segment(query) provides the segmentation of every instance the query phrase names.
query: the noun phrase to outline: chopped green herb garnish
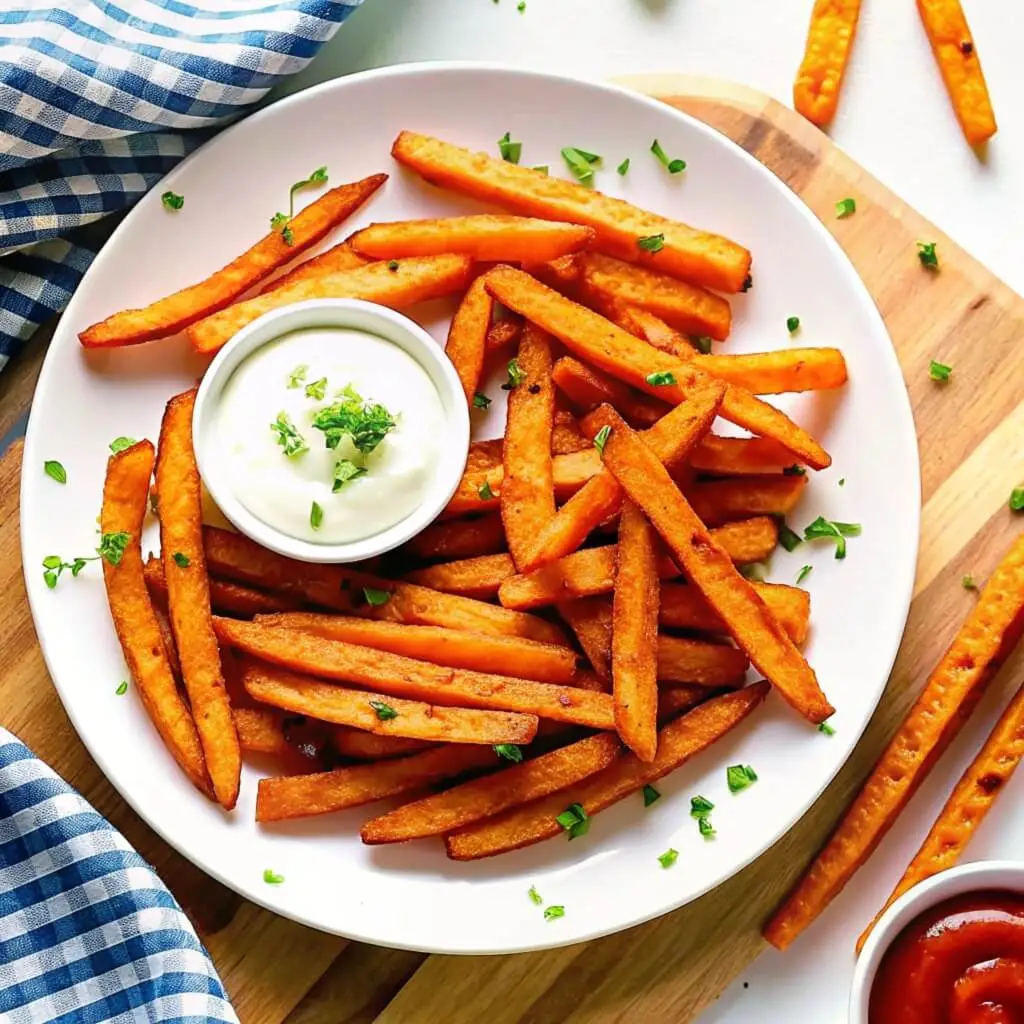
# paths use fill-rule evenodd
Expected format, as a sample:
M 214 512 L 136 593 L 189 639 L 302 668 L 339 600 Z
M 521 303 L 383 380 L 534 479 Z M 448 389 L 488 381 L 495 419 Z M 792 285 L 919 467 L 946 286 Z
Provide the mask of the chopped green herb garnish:
M 501 390 L 511 391 L 520 385 L 525 378 L 525 374 L 519 366 L 517 358 L 512 358 L 507 365 L 507 382 L 501 386 Z
M 733 765 L 726 768 L 727 785 L 731 793 L 737 793 L 747 788 L 758 780 L 758 776 L 750 765 Z
M 950 378 L 952 371 L 952 367 L 948 365 L 942 364 L 934 360 L 930 360 L 929 375 L 932 380 L 939 382 L 947 382 Z
M 109 444 L 109 448 L 112 454 L 116 454 L 131 447 L 137 443 L 136 439 L 122 436 L 117 438 Z
M 488 501 L 493 499 L 494 495 L 488 481 L 485 480 L 478 488 L 478 495 L 482 501 Z
M 603 455 L 606 443 L 612 432 L 612 427 L 605 425 L 598 431 L 593 440 L 594 447 Z
M 802 543 L 802 538 L 788 526 L 784 517 L 780 515 L 776 517 L 778 528 L 779 542 L 787 552 L 791 552 Z
M 271 230 L 280 232 L 285 243 L 290 246 L 294 241 L 290 223 L 294 215 L 294 202 L 296 192 L 307 187 L 319 186 L 327 183 L 328 178 L 326 165 L 318 168 L 307 178 L 294 183 L 289 189 L 289 211 L 287 215 L 280 212 L 276 213 L 271 219 Z
M 379 700 L 372 700 L 368 702 L 380 721 L 385 721 L 394 719 L 398 717 L 398 713 L 391 705 Z
M 46 557 L 41 561 L 44 568 L 44 580 L 48 588 L 52 589 L 56 587 L 58 579 L 65 569 L 69 569 L 73 577 L 77 577 L 88 562 L 98 560 L 99 556 L 87 558 L 76 558 L 70 563 L 63 561 L 60 556 L 51 555 Z
M 690 341 L 700 354 L 710 354 L 712 349 L 712 339 L 707 336 L 691 336 Z
M 498 756 L 514 763 L 518 763 L 523 761 L 523 753 L 519 746 L 509 743 L 505 743 L 492 746 Z
M 266 884 L 277 885 L 282 884 L 285 880 L 284 876 L 276 873 L 270 868 L 264 870 L 263 875 L 263 879 Z
M 472 401 L 473 408 L 485 410 L 490 406 L 492 400 L 484 394 L 480 392 L 475 392 Z
M 291 419 L 285 411 L 281 411 L 275 420 L 270 425 L 270 429 L 277 434 L 276 443 L 284 448 L 283 454 L 288 457 L 294 457 L 308 450 L 308 445 L 293 423 Z
M 617 167 L 617 172 L 620 176 L 624 176 L 628 173 L 630 165 L 630 158 L 626 157 Z
M 661 796 L 660 792 L 654 787 L 650 785 L 644 785 L 642 790 L 644 805 L 645 808 L 650 806 L 659 799 Z
M 640 249 L 648 252 L 655 253 L 661 251 L 664 247 L 665 237 L 663 233 L 637 238 L 637 244 Z
M 691 817 L 698 818 L 707 817 L 714 808 L 715 805 L 708 799 L 699 795 L 691 798 L 691 806 L 690 813 Z
M 131 534 L 123 531 L 116 533 L 102 533 L 100 545 L 97 550 L 99 556 L 115 567 L 119 566 L 126 548 L 131 539 Z
M 522 150 L 522 143 L 511 141 L 510 132 L 506 132 L 502 138 L 497 143 L 502 159 L 513 164 L 519 164 Z
M 681 172 L 686 169 L 686 162 L 681 159 L 669 159 L 657 139 L 652 142 L 650 150 L 668 171 L 672 174 L 676 174 Z
M 1024 510 L 1024 487 L 1019 487 L 1012 490 L 1008 504 L 1010 509 L 1016 512 Z
M 332 485 L 332 493 L 337 493 L 348 482 L 366 474 L 367 469 L 348 459 L 340 459 L 335 463 Z
M 66 484 L 67 480 L 66 470 L 60 462 L 55 460 L 48 460 L 44 462 L 44 472 L 53 480 L 61 484 Z
M 798 317 L 792 316 L 787 318 L 786 325 L 788 331 L 791 335 L 798 331 L 800 327 L 800 320 Z
M 648 384 L 652 386 L 666 386 L 673 385 L 677 382 L 674 374 L 670 371 L 658 371 L 647 375 L 645 379 Z
M 532 885 L 528 891 L 528 895 L 532 903 L 539 906 L 543 903 L 543 900 L 536 888 Z
M 760 562 L 742 564 L 738 567 L 741 575 L 749 581 L 758 582 L 764 582 L 766 579 L 766 566 Z
M 835 207 L 836 217 L 842 219 L 851 215 L 856 211 L 856 201 L 852 198 L 845 198 L 836 203 Z
M 126 680 L 122 680 L 116 689 L 115 692 L 116 695 L 123 695 L 127 692 L 128 688 L 128 683 Z
M 809 565 L 804 565 L 800 570 L 797 575 L 795 583 L 799 586 L 810 574 L 812 571 L 813 567 Z
M 524 13 L 527 8 L 526 0 L 519 0 L 519 2 L 517 5 L 517 11 L 520 13 Z
M 806 476 L 806 468 L 797 464 L 785 467 L 783 470 L 783 475 L 788 476 Z
M 829 737 L 834 736 L 836 730 L 827 721 L 819 723 L 818 730 Z
M 322 524 L 323 518 L 323 508 L 314 500 L 311 505 L 310 518 L 310 525 L 313 530 L 319 529 Z
M 571 840 L 585 834 L 589 828 L 589 817 L 580 803 L 573 803 L 564 811 L 556 816 L 556 821 L 568 834 L 568 839 Z
M 673 848 L 672 847 L 658 857 L 658 860 L 662 867 L 667 869 L 674 865 L 678 859 L 679 855 L 678 851 Z
M 846 555 L 846 538 L 860 535 L 861 529 L 860 524 L 855 524 L 829 521 L 820 516 L 805 529 L 804 539 L 809 541 L 816 539 L 831 539 L 835 541 L 836 547 L 835 559 L 844 559 Z
M 697 819 L 698 829 L 701 836 L 706 840 L 713 839 L 716 835 L 716 831 L 712 825 L 710 819 L 706 816 L 702 816 Z
M 545 920 L 552 920 L 564 917 L 565 913 L 564 906 L 558 905 L 546 907 L 543 913 Z
M 184 196 L 169 190 L 161 194 L 161 201 L 165 208 L 175 211 L 180 210 L 184 204 Z
M 846 482 L 846 478 L 844 477 L 845 478 L 840 478 L 838 482 L 838 486 L 843 487 L 844 487 Z
M 287 377 L 287 387 L 290 389 L 297 389 L 303 385 L 309 370 L 308 365 L 302 364 L 295 367 Z
M 340 393 L 340 400 L 320 410 L 313 419 L 312 426 L 324 432 L 326 448 L 335 449 L 344 437 L 348 436 L 357 450 L 364 454 L 372 453 L 396 425 L 396 421 L 382 404 L 366 401 L 349 385 Z
M 601 156 L 573 147 L 566 147 L 561 150 L 561 154 L 573 175 L 583 184 L 591 184 L 593 179 L 595 165 L 601 162 Z
M 973 576 L 969 574 L 965 574 L 962 578 L 961 582 L 964 589 L 969 590 L 978 590 L 978 585 Z
M 383 606 L 390 600 L 391 594 L 389 591 L 368 587 L 363 587 L 363 594 L 368 604 L 375 607 Z
M 305 386 L 305 394 L 306 396 L 315 400 L 323 400 L 325 396 L 328 382 L 326 377 L 323 377 Z
M 921 263 L 926 269 L 937 270 L 939 266 L 936 248 L 938 243 L 926 243 L 918 241 L 918 257 Z
M 550 168 L 549 165 L 535 165 L 532 169 L 547 176 L 550 172 Z
M 173 553 L 173 559 L 177 566 L 181 568 L 188 568 L 191 563 L 189 557 L 182 552 L 178 551 Z

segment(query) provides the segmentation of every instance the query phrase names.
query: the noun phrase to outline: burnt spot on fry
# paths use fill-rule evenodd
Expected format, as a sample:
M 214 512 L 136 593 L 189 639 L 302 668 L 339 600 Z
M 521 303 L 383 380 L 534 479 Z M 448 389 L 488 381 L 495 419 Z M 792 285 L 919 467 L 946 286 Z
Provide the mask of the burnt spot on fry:
M 1000 776 L 990 773 L 979 778 L 977 782 L 978 787 L 986 794 L 992 794 L 1002 786 L 1004 779 Z
M 537 394 L 541 392 L 541 385 L 536 383 L 529 385 L 528 390 L 530 394 Z
M 740 290 L 745 293 L 751 289 L 753 284 L 752 274 L 747 274 L 743 282 L 742 286 Z
M 970 41 L 966 40 L 960 43 L 960 51 L 965 56 L 970 56 L 974 51 L 974 44 Z

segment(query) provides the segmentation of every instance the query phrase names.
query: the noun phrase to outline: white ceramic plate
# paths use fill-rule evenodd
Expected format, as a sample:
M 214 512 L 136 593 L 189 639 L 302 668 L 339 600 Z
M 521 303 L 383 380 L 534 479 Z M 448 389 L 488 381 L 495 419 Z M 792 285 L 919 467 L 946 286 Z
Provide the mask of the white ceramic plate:
M 914 428 L 904 384 L 881 318 L 848 260 L 813 215 L 768 171 L 723 137 L 663 105 L 611 87 L 496 67 L 417 65 L 352 76 L 282 101 L 228 131 L 186 161 L 144 199 L 115 233 L 80 286 L 52 343 L 38 386 L 26 444 L 21 516 L 28 592 L 45 658 L 63 701 L 84 743 L 121 794 L 165 839 L 204 870 L 259 904 L 318 928 L 370 942 L 441 952 L 508 952 L 569 943 L 616 931 L 685 904 L 728 878 L 775 842 L 804 813 L 846 759 L 877 704 L 902 635 L 911 591 L 918 536 L 919 480 Z M 807 653 L 837 711 L 831 739 L 805 724 L 774 696 L 749 722 L 704 756 L 658 785 L 664 798 L 646 811 L 638 794 L 599 816 L 583 840 L 554 840 L 502 858 L 462 865 L 447 861 L 440 842 L 367 849 L 357 839 L 365 809 L 278 827 L 257 828 L 253 820 L 257 772 L 246 768 L 238 809 L 229 816 L 197 795 L 168 757 L 133 692 L 114 694 L 126 670 L 109 619 L 98 567 L 47 591 L 39 564 L 46 554 L 73 556 L 92 552 L 108 443 L 120 435 L 156 438 L 164 401 L 193 383 L 203 366 L 178 340 L 118 351 L 85 353 L 75 333 L 118 308 L 144 304 L 219 267 L 259 237 L 294 181 L 325 164 L 334 183 L 387 169 L 392 180 L 343 232 L 375 220 L 443 215 L 477 207 L 426 186 L 391 163 L 389 145 L 403 127 L 491 151 L 506 130 L 523 143 L 522 161 L 565 173 L 558 150 L 570 144 L 605 155 L 597 187 L 734 238 L 754 250 L 754 288 L 733 302 L 737 322 L 728 352 L 787 347 L 786 317 L 801 317 L 800 344 L 839 346 L 847 356 L 852 381 L 842 393 L 788 398 L 784 406 L 834 454 L 834 468 L 815 476 L 793 523 L 801 528 L 819 515 L 864 524 L 841 563 L 828 545 L 807 545 L 773 560 L 771 579 L 792 583 L 801 565 L 812 564 L 813 630 Z M 699 793 L 715 801 L 716 840 L 704 842 L 689 814 L 689 796 Z M 753 765 L 760 779 L 749 791 L 729 796 L 724 767 L 739 761 Z M 689 161 L 686 174 L 671 177 L 647 150 L 656 136 L 669 154 Z M 448 307 L 433 306 L 412 313 L 443 340 Z M 548 922 L 526 896 L 531 885 L 566 916 Z M 63 488 L 43 474 L 45 459 L 59 459 L 69 472 Z M 186 196 L 182 212 L 165 211 L 159 197 L 165 186 Z M 477 435 L 496 435 L 502 410 L 497 402 Z M 677 865 L 665 871 L 656 858 L 670 846 L 681 852 Z M 278 887 L 262 882 L 266 867 L 286 876 Z M 625 178 L 614 171 L 625 156 L 633 162 Z

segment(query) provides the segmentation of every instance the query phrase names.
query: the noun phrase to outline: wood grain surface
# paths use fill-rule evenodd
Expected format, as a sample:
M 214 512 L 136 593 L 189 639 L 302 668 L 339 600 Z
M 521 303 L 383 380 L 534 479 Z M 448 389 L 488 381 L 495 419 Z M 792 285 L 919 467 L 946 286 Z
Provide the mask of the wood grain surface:
M 118 797 L 78 740 L 45 673 L 24 595 L 17 527 L 20 445 L 14 445 L 0 465 L 0 586 L 7 598 L 0 616 L 0 720 L 86 796 L 151 861 L 182 904 L 208 947 L 244 1024 L 605 1024 L 691 1021 L 764 947 L 758 927 L 822 840 L 966 613 L 973 598 L 959 584 L 965 571 L 984 579 L 1021 526 L 1005 506 L 1008 493 L 1021 482 L 1024 447 L 1024 360 L 1014 357 L 1024 324 L 1024 302 L 790 110 L 750 90 L 697 79 L 659 75 L 625 82 L 692 114 L 734 139 L 801 195 L 849 254 L 886 320 L 900 359 L 914 408 L 921 449 L 924 514 L 915 595 L 905 640 L 880 709 L 848 765 L 797 827 L 745 872 L 693 904 L 659 920 L 595 942 L 552 951 L 501 957 L 428 956 L 361 945 L 314 932 L 255 907 L 205 876 L 159 840 Z M 44 347 L 37 342 L 0 376 L 0 426 L 5 430 L 26 412 Z M 916 240 L 938 241 L 941 271 L 924 272 L 916 257 Z M 955 386 L 940 389 L 927 376 L 931 358 L 955 365 Z M 837 221 L 833 205 L 847 195 L 857 199 L 857 215 Z

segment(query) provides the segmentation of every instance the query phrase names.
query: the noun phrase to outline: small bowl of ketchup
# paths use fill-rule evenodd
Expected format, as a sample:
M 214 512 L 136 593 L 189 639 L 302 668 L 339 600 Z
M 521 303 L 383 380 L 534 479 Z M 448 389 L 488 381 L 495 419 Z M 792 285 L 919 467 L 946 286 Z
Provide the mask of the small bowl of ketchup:
M 850 1024 L 1024 1024 L 1024 862 L 988 861 L 966 864 L 941 873 L 918 884 L 892 905 L 874 928 L 861 953 L 855 970 L 849 1017 Z

